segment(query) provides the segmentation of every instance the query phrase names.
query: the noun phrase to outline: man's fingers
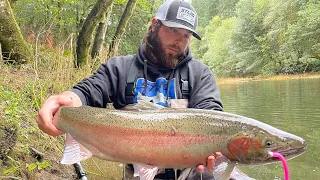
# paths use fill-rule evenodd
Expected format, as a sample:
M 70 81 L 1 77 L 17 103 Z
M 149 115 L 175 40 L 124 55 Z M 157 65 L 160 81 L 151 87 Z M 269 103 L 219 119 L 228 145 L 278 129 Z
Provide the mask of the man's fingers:
M 222 154 L 221 152 L 215 152 L 214 155 L 217 159 L 219 157 L 223 155 Z
M 212 155 L 208 157 L 207 164 L 207 168 L 209 172 L 213 172 L 213 171 L 215 164 L 216 157 L 213 155 Z
M 215 164 L 215 162 L 216 158 L 222 155 L 220 152 L 218 152 L 213 155 L 209 156 L 207 160 L 207 164 L 206 167 L 209 172 L 213 172 Z M 201 173 L 203 172 L 205 167 L 202 165 L 198 165 L 197 168 L 197 172 Z
M 57 129 L 53 123 L 53 117 L 60 107 L 64 105 L 67 106 L 71 106 L 72 104 L 72 100 L 69 98 L 65 96 L 61 96 L 57 95 L 59 96 L 53 96 L 48 99 L 44 104 L 42 108 L 40 109 L 36 120 L 39 128 L 40 129 L 44 132 L 48 134 L 53 136 L 57 136 L 63 134 L 63 132 Z
M 61 96 L 57 96 L 57 102 L 62 106 L 72 106 L 73 104 L 73 103 L 72 99 L 66 96 L 62 95 Z
M 197 168 L 197 172 L 202 173 L 204 172 L 204 168 L 206 168 L 202 165 L 198 165 Z
M 44 132 L 48 134 L 53 136 L 57 136 L 63 134 L 63 132 L 59 130 L 53 125 L 51 120 L 47 121 L 42 120 L 41 117 L 38 116 L 36 120 L 39 128 L 40 129 Z
M 222 156 L 222 153 L 220 152 L 215 152 L 214 154 L 208 157 L 207 162 L 207 168 L 209 172 L 213 172 L 214 171 L 215 163 L 216 159 L 221 156 Z
M 59 96 L 53 96 L 46 101 L 43 108 L 42 109 L 52 110 L 51 111 L 52 115 L 53 114 L 62 106 L 72 106 L 73 104 L 73 103 L 72 99 L 69 98 L 65 96 L 57 95 Z
M 209 156 L 207 159 L 207 163 L 206 167 L 208 171 L 212 173 L 214 169 L 215 165 L 215 162 L 218 157 L 222 156 L 222 153 L 220 152 L 215 152 L 214 154 Z M 202 173 L 204 172 L 204 168 L 206 168 L 202 165 L 198 165 L 197 168 L 197 172 Z

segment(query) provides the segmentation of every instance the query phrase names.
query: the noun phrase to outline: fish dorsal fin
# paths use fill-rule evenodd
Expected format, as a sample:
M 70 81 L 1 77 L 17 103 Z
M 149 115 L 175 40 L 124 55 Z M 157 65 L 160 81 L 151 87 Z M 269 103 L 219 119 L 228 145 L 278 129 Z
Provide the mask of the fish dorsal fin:
M 130 104 L 120 109 L 123 110 L 135 111 L 150 110 L 158 110 L 166 108 L 162 106 L 154 103 L 143 100 L 138 100 L 138 103 L 134 104 Z
M 64 153 L 61 162 L 61 164 L 72 164 L 77 163 L 86 159 L 92 156 L 92 153 L 87 149 L 79 143 L 68 133 L 67 132 L 66 137 L 64 149 Z
M 229 180 L 231 176 L 231 174 L 234 169 L 236 165 L 235 163 L 231 162 L 228 158 L 224 156 L 221 156 L 217 158 L 215 162 L 215 166 L 214 170 L 213 175 L 217 180 Z

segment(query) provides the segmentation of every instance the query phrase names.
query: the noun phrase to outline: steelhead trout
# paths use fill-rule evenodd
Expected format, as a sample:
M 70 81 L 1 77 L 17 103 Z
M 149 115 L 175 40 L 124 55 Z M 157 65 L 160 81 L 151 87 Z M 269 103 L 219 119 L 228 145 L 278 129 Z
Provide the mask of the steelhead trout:
M 66 142 L 64 155 L 61 163 L 68 164 L 72 164 L 80 161 L 93 155 L 99 158 L 111 161 L 122 162 L 128 164 L 144 164 L 156 166 L 162 168 L 182 168 L 195 167 L 200 164 L 206 164 L 207 157 L 211 155 L 215 152 L 220 152 L 227 157 L 229 161 L 235 164 L 264 164 L 274 162 L 278 162 L 279 160 L 268 155 L 269 152 L 276 152 L 282 154 L 286 159 L 290 159 L 299 155 L 306 150 L 306 144 L 304 139 L 253 119 L 225 112 L 211 110 L 195 109 L 177 109 L 144 107 L 143 110 L 117 110 L 84 106 L 79 107 L 61 107 L 55 116 L 53 122 L 58 129 L 68 133 Z

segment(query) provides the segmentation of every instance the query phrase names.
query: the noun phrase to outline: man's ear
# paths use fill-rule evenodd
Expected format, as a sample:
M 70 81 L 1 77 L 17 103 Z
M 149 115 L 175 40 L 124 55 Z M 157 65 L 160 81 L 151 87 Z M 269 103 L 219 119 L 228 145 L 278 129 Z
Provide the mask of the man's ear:
M 155 18 L 153 18 L 152 21 L 152 29 L 151 29 L 153 33 L 155 31 L 155 27 L 159 20 Z

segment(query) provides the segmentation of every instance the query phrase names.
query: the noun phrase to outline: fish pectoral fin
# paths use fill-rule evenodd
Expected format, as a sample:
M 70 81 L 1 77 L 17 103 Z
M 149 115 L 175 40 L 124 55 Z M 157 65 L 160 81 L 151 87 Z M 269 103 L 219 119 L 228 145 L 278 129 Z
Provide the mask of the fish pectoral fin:
M 225 156 L 221 156 L 217 158 L 216 161 L 214 170 L 213 175 L 216 178 L 214 179 L 223 180 L 229 180 L 231 176 L 231 174 L 234 169 L 236 165 L 236 164 L 232 162 L 227 158 Z
M 141 180 L 153 180 L 156 175 L 158 171 L 158 167 L 150 165 L 142 164 L 133 164 L 134 170 L 134 177 L 138 177 L 139 175 L 140 179 Z
M 64 149 L 64 153 L 61 162 L 61 164 L 73 164 L 84 160 L 92 156 L 92 153 L 82 145 L 78 142 L 68 133 L 67 132 L 66 137 Z

